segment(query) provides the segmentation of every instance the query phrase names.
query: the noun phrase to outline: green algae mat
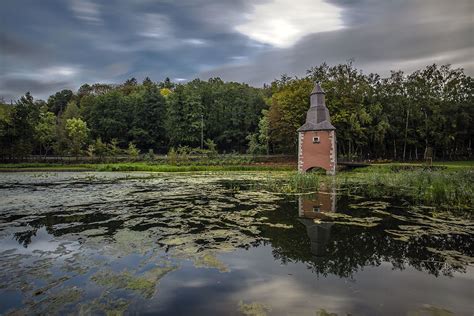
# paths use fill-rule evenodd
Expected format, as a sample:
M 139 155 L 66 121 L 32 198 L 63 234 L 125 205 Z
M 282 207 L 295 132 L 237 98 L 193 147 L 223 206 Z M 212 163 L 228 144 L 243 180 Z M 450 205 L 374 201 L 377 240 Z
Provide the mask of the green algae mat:
M 177 174 L 69 172 L 45 173 L 2 173 L 0 182 L 0 315 L 38 314 L 126 315 L 135 314 L 174 315 L 469 315 L 472 311 L 472 293 L 474 274 L 474 223 L 466 213 L 450 212 L 432 205 L 411 204 L 398 195 L 375 197 L 339 186 L 323 186 L 320 191 L 307 194 L 283 194 L 268 191 L 264 183 L 271 180 L 265 173 L 219 173 Z

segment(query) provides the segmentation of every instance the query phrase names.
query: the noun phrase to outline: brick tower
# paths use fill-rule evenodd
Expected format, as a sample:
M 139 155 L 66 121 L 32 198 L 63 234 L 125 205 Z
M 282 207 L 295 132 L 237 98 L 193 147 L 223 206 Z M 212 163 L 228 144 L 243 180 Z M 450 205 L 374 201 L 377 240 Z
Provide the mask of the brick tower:
M 310 95 L 310 107 L 307 112 L 306 121 L 298 130 L 298 168 L 299 172 L 305 172 L 315 167 L 319 167 L 325 169 L 327 174 L 334 175 L 336 170 L 336 140 L 335 127 L 331 124 L 329 112 L 325 104 L 325 93 L 317 82 Z

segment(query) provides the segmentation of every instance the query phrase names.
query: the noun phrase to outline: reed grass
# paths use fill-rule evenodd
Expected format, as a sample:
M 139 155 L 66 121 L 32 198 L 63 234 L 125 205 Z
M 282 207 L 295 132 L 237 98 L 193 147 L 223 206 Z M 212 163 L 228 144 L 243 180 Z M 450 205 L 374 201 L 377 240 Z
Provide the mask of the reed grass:
M 391 172 L 378 172 L 375 170 L 361 173 L 341 175 L 338 179 L 340 186 L 354 192 L 372 197 L 392 196 L 396 197 L 401 196 L 409 197 L 411 201 L 419 204 L 432 205 L 437 205 L 449 208 L 474 208 L 474 170 L 462 170 L 438 171 L 422 170 Z

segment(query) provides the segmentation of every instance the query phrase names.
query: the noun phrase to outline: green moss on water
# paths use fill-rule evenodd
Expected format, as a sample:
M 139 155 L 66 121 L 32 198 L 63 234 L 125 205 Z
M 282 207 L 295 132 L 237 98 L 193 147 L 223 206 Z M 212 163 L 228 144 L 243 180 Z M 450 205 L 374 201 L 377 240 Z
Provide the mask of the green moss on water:
M 426 304 L 416 310 L 407 312 L 407 316 L 452 316 L 455 314 L 450 311 L 444 308 L 434 306 L 432 305 Z
M 122 298 L 112 297 L 110 293 L 104 291 L 98 298 L 88 301 L 84 302 L 79 305 L 78 311 L 78 315 L 84 316 L 89 315 L 96 315 L 117 316 L 121 316 L 125 314 L 130 304 L 129 301 Z
M 335 313 L 327 312 L 325 309 L 320 309 L 316 312 L 316 316 L 339 316 Z
M 83 290 L 76 287 L 72 287 L 70 288 L 62 289 L 58 292 L 53 294 L 48 295 L 46 298 L 38 302 L 32 304 L 31 308 L 40 314 L 60 314 L 58 313 L 69 305 L 73 304 L 80 300 L 82 296 Z
M 214 253 L 213 253 L 208 252 L 203 254 L 199 254 L 195 260 L 194 258 L 194 266 L 200 268 L 204 267 L 205 268 L 213 268 L 218 270 L 221 272 L 228 272 L 230 271 L 229 267 L 220 260 L 218 259 Z
M 60 173 L 46 177 L 27 178 L 27 185 L 21 184 L 19 190 L 28 192 L 25 200 L 15 201 L 21 208 L 21 227 L 7 228 L 2 238 L 10 238 L 13 232 L 36 231 L 40 227 L 46 226 L 52 242 L 58 241 L 57 248 L 45 251 L 35 250 L 27 255 L 18 255 L 13 252 L 2 252 L 0 261 L 1 275 L 6 281 L 1 286 L 14 290 L 23 290 L 25 301 L 29 304 L 55 295 L 68 287 L 69 282 L 87 278 L 81 305 L 93 304 L 93 308 L 82 307 L 84 314 L 105 314 L 118 315 L 126 311 L 129 303 L 142 302 L 155 296 L 161 278 L 175 269 L 181 260 L 191 262 L 198 269 L 214 269 L 221 272 L 229 272 L 233 256 L 224 253 L 270 243 L 277 261 L 306 263 L 312 269 L 321 268 L 321 273 L 348 276 L 347 271 L 387 261 L 402 269 L 401 263 L 435 274 L 443 267 L 447 267 L 445 273 L 461 270 L 472 263 L 468 242 L 461 246 L 457 240 L 471 236 L 474 229 L 472 221 L 436 206 L 428 207 L 409 202 L 403 190 L 393 190 L 394 196 L 368 199 L 363 192 L 365 177 L 352 172 L 347 184 L 362 187 L 359 197 L 353 198 L 358 191 L 350 191 L 336 178 L 317 175 L 320 188 L 335 183 L 338 213 L 325 212 L 324 227 L 333 227 L 326 260 L 314 265 L 306 232 L 296 219 L 297 211 L 296 196 L 257 188 L 254 184 L 275 178 L 282 182 L 289 173 L 264 174 L 260 173 L 230 173 L 176 174 L 154 174 L 88 173 L 69 175 Z M 41 204 L 45 207 L 40 210 L 33 203 L 23 206 L 37 198 L 38 188 L 46 192 L 51 186 L 56 192 L 54 202 Z M 253 315 L 270 312 L 256 302 L 246 304 L 242 303 L 243 314 Z M 351 249 L 352 242 L 363 236 L 355 249 Z M 107 297 L 98 298 L 94 291 L 107 293 Z M 121 297 L 128 298 L 123 304 L 115 304 Z M 13 176 L 7 185 L 17 185 Z M 13 211 L 5 216 L 15 216 L 20 212 Z M 252 186 L 244 186 L 247 179 L 252 182 Z M 356 256 L 350 251 L 361 251 Z M 374 192 L 376 198 L 382 193 Z M 387 191 L 381 186 L 385 196 Z M 38 233 L 37 238 L 45 237 Z
M 337 224 L 344 225 L 348 225 L 364 227 L 374 227 L 378 225 L 383 219 L 379 217 L 355 217 L 342 213 L 328 212 L 324 215 L 331 221 Z
M 131 290 L 141 295 L 146 298 L 151 298 L 154 294 L 156 290 L 156 286 L 160 279 L 168 273 L 176 269 L 176 266 L 166 266 L 164 267 L 156 267 L 139 276 L 135 275 L 128 271 L 123 271 L 118 273 L 108 270 L 104 270 L 97 273 L 91 277 L 92 281 L 99 285 L 107 288 L 116 290 L 118 289 Z

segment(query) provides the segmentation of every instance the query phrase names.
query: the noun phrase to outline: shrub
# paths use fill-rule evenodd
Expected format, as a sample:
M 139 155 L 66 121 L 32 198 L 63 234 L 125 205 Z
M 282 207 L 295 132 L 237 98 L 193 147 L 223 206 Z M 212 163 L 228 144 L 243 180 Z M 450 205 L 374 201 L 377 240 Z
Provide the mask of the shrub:
M 137 148 L 133 142 L 129 142 L 127 152 L 128 155 L 134 160 L 139 156 L 140 152 L 138 148 Z

